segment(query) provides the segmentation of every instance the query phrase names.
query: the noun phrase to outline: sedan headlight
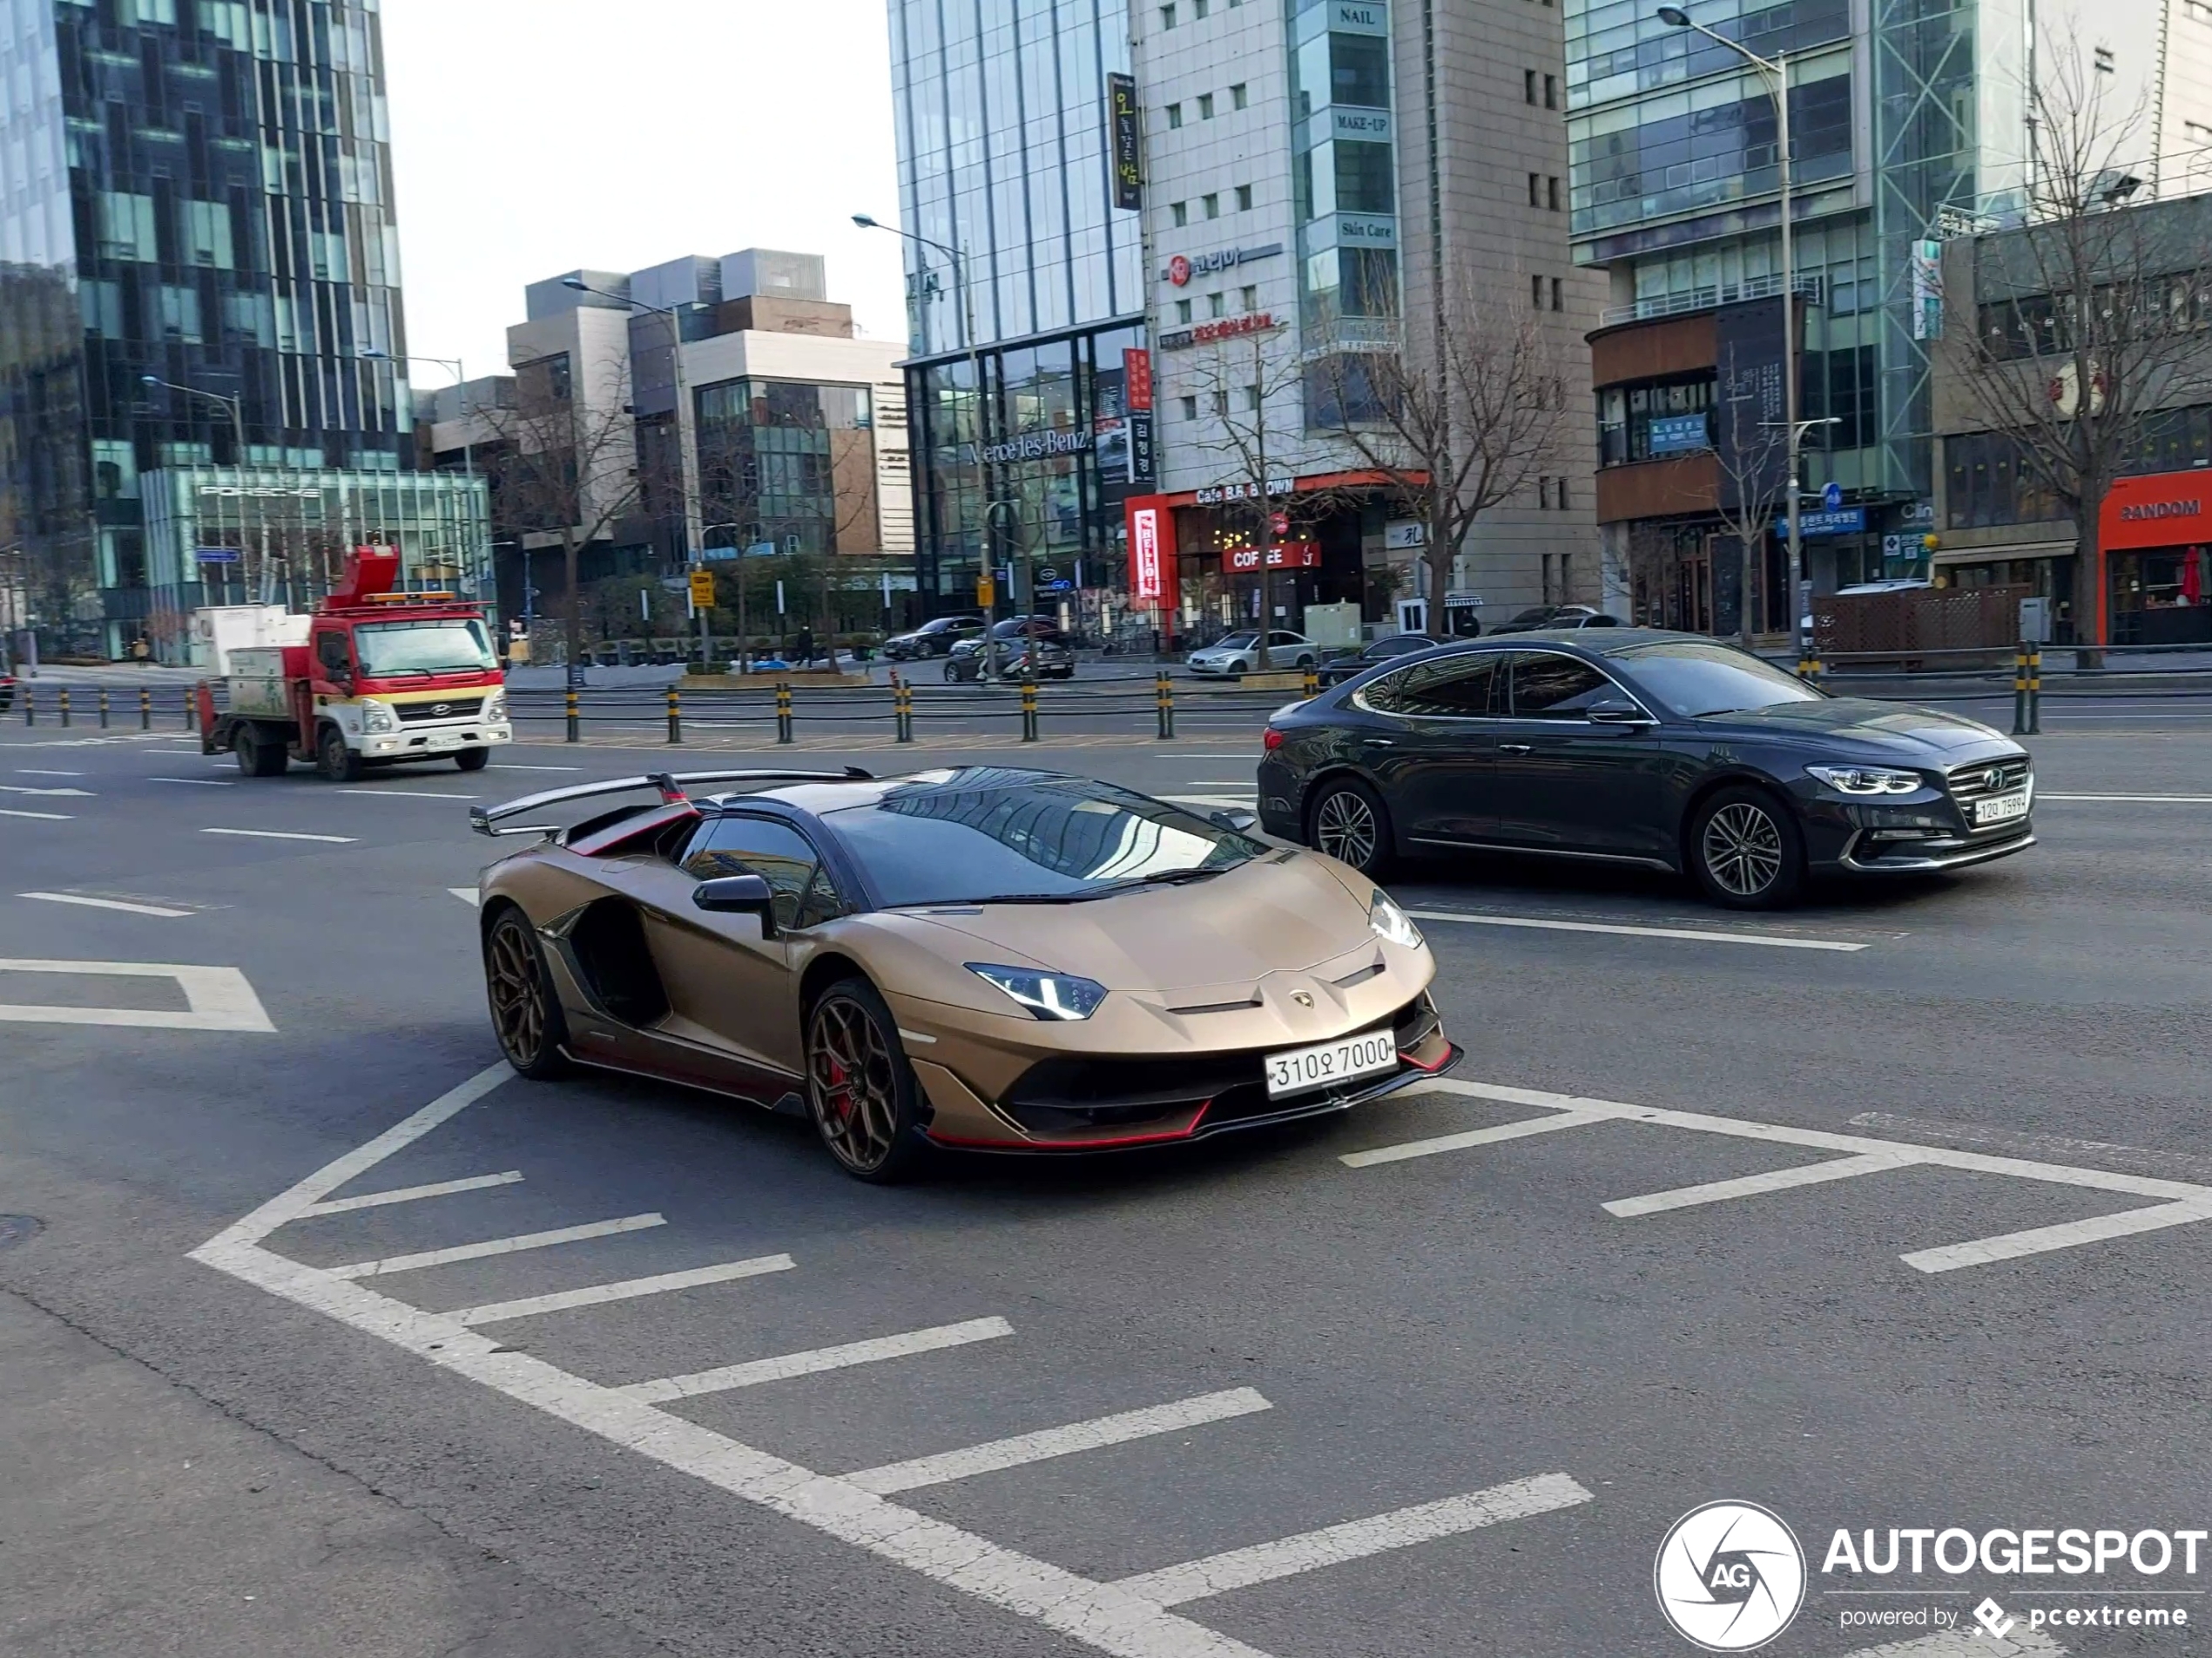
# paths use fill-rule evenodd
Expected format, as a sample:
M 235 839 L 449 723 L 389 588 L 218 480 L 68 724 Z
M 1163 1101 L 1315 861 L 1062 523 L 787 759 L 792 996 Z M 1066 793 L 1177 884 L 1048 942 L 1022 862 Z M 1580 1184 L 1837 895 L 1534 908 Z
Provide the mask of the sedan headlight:
M 1102 986 L 1088 979 L 1045 971 L 992 964 L 966 963 L 967 969 L 986 981 L 1029 1011 L 1034 1018 L 1045 1021 L 1075 1021 L 1087 1019 L 1104 1000 L 1108 991 Z
M 397 730 L 397 720 L 393 710 L 385 704 L 373 701 L 366 701 L 361 704 L 363 730 L 369 733 L 388 732 Z
M 1425 940 L 1408 914 L 1379 889 L 1371 901 L 1369 921 L 1372 931 L 1386 940 L 1410 948 L 1420 947 Z
M 507 717 L 507 700 L 503 690 L 493 693 L 486 701 L 482 712 L 482 719 L 491 722 L 503 721 Z
M 1814 765 L 1806 768 L 1811 775 L 1844 794 L 1860 797 L 1911 793 L 1926 786 L 1925 778 L 1918 772 L 1866 766 L 1836 766 Z

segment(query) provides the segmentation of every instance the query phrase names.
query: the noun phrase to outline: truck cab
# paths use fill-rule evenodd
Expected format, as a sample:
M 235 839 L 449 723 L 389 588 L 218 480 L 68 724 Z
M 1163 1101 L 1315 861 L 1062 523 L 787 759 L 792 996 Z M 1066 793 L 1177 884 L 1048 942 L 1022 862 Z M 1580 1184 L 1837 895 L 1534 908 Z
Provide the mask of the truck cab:
M 350 556 L 344 580 L 313 614 L 305 644 L 233 650 L 226 679 L 227 711 L 217 716 L 212 684 L 201 687 L 202 751 L 236 752 L 241 770 L 257 777 L 280 774 L 293 759 L 311 762 L 333 780 L 352 780 L 370 766 L 448 758 L 467 772 L 486 765 L 492 747 L 512 740 L 502 674 L 482 609 L 449 594 L 394 591 L 399 556 L 388 549 L 363 548 Z

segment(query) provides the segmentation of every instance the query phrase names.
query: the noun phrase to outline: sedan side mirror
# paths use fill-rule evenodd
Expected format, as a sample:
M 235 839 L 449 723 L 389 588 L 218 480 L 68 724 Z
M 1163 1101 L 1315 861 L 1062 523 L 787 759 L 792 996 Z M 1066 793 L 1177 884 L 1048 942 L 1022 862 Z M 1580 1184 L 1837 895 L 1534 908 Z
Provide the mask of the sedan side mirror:
M 1584 718 L 1594 724 L 1649 727 L 1657 724 L 1641 706 L 1626 698 L 1615 697 L 1602 699 L 1588 706 L 1584 711 Z
M 772 890 L 766 880 L 757 874 L 740 874 L 702 880 L 693 892 L 693 902 L 699 909 L 718 913 L 753 913 L 759 917 L 764 939 L 776 936 Z
M 1250 832 L 1259 826 L 1259 819 L 1257 814 L 1251 812 L 1234 808 L 1213 810 L 1207 814 L 1209 821 L 1220 827 L 1239 833 Z

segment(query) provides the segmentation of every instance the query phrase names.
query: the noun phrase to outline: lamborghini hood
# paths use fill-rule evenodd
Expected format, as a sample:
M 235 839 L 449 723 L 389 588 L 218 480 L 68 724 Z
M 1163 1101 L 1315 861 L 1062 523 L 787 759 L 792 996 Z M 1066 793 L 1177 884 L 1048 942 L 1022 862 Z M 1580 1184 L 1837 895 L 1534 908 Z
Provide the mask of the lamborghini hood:
M 1312 968 L 1373 940 L 1365 900 L 1355 898 L 1325 860 L 1310 853 L 1271 853 L 1217 876 L 1187 884 L 1157 886 L 1069 904 L 1009 904 L 911 909 L 901 916 L 960 936 L 938 946 L 954 959 L 1035 966 L 1089 977 L 1112 990 L 1170 992 L 1191 987 L 1254 982 L 1271 972 Z

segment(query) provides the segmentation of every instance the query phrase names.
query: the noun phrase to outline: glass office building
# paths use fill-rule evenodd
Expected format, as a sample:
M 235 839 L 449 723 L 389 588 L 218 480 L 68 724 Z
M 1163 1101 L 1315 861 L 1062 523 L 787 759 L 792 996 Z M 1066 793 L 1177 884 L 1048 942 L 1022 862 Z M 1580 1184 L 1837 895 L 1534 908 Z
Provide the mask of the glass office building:
M 1122 502 L 1150 468 L 1149 411 L 1128 408 L 1128 357 L 1143 348 L 1138 211 L 1118 200 L 1109 146 L 1109 78 L 1129 72 L 1128 16 L 1121 0 L 890 0 L 890 18 L 902 226 L 915 237 L 906 243 L 911 357 L 907 368 L 919 583 L 924 606 L 938 611 L 974 605 L 979 572 L 1019 561 L 1073 582 L 1078 558 L 1089 585 L 1122 566 Z M 1139 368 L 1140 401 L 1150 378 Z
M 22 545 L 30 620 L 45 655 L 113 656 L 144 631 L 158 604 L 143 480 L 156 470 L 212 466 L 396 472 L 411 462 L 412 439 L 405 381 L 392 361 L 363 361 L 361 351 L 405 352 L 375 0 L 0 0 L 0 535 Z

